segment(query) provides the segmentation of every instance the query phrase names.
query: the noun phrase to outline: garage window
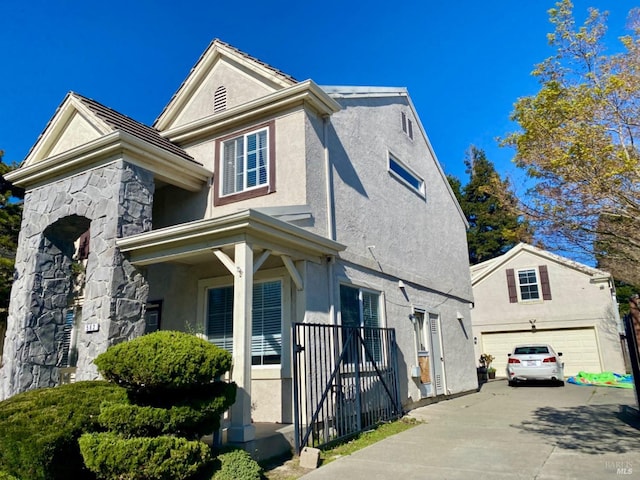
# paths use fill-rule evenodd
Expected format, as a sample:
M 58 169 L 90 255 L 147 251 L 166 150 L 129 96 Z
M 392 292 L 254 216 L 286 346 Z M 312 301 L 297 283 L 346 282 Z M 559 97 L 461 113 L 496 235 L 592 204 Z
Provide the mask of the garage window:
M 516 270 L 510 269 L 506 270 L 509 299 L 510 303 L 525 302 L 540 300 L 552 300 L 548 270 L 546 265 L 539 265 L 541 266 Z

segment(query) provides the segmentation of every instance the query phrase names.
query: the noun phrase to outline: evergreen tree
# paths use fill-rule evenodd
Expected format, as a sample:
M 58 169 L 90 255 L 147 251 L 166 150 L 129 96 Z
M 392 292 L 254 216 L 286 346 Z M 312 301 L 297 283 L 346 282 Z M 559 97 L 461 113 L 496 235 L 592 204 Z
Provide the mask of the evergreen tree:
M 459 179 L 449 176 L 449 181 L 469 224 L 467 235 L 469 254 L 469 260 L 472 265 L 497 257 L 505 253 L 521 241 L 530 242 L 532 238 L 532 233 L 529 223 L 515 212 L 514 206 L 517 204 L 517 200 L 508 181 L 500 178 L 492 162 L 487 159 L 484 151 L 472 145 L 465 160 L 466 172 L 469 176 L 469 182 L 463 187 Z
M 3 151 L 0 150 L 0 272 L 0 355 L 4 341 L 4 333 L 6 329 L 7 314 L 10 296 L 11 285 L 13 281 L 15 255 L 17 248 L 18 238 L 21 222 L 22 206 L 23 190 L 14 186 L 4 179 L 4 175 L 16 167 L 2 163 Z

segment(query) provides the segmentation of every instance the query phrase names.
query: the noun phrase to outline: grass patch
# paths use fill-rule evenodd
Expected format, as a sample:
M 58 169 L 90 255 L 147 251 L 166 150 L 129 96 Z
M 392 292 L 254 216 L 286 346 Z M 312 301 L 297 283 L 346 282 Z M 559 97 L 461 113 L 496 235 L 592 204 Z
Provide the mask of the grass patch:
M 334 445 L 321 451 L 320 458 L 320 466 L 325 465 L 341 457 L 350 455 L 359 450 L 376 443 L 384 439 L 397 434 L 414 427 L 421 422 L 413 418 L 406 417 L 396 421 L 379 425 L 374 429 L 363 432 L 348 440 Z M 298 456 L 293 458 L 272 462 L 263 465 L 264 471 L 264 476 L 269 480 L 296 480 L 310 471 L 300 467 Z

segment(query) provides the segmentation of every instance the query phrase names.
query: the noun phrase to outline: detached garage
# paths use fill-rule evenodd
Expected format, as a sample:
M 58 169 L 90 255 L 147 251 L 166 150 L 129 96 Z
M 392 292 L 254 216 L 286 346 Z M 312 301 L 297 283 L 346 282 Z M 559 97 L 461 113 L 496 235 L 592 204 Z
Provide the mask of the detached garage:
M 498 377 L 506 377 L 507 354 L 512 352 L 515 345 L 530 343 L 541 343 L 551 345 L 556 352 L 562 352 L 562 360 L 565 365 L 564 372 L 566 376 L 574 375 L 581 371 L 592 372 L 602 372 L 602 367 L 595 328 L 580 328 L 576 329 L 553 330 L 504 332 L 486 333 L 482 335 L 482 352 L 489 352 L 496 357 L 493 363 Z
M 502 256 L 471 267 L 474 307 L 471 311 L 476 359 L 484 352 L 495 357 L 493 364 L 498 377 L 506 377 L 507 356 L 516 344 L 535 343 L 549 343 L 556 351 L 563 353 L 562 359 L 565 364 L 565 376 L 575 375 L 580 371 L 595 373 L 606 371 L 625 373 L 625 368 L 620 337 L 623 330 L 618 313 L 613 280 L 609 273 L 573 261 L 526 244 L 521 243 Z

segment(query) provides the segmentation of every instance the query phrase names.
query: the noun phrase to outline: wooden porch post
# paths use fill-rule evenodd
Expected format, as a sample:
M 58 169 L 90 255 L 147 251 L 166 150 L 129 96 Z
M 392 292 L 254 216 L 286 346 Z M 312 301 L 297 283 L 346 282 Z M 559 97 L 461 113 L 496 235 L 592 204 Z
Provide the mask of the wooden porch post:
M 232 379 L 238 386 L 236 401 L 231 408 L 231 423 L 228 432 L 228 441 L 233 442 L 245 442 L 255 439 L 255 429 L 251 421 L 251 375 L 252 305 L 253 283 L 253 247 L 245 242 L 235 244 L 234 300 L 233 321 L 233 356 Z

